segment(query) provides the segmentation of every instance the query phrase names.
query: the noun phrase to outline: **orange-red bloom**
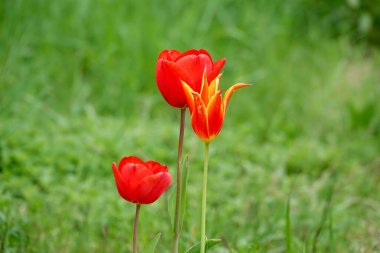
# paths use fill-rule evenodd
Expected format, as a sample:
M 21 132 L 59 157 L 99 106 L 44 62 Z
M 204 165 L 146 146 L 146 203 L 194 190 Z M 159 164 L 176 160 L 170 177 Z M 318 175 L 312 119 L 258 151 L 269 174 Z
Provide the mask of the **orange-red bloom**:
M 211 142 L 219 133 L 222 127 L 228 104 L 232 94 L 238 89 L 250 85 L 241 83 L 234 85 L 227 90 L 222 101 L 222 92 L 219 88 L 219 83 L 221 75 L 218 76 L 208 84 L 208 80 L 204 74 L 200 93 L 193 90 L 186 82 L 182 81 L 183 88 L 186 96 L 190 111 L 192 128 L 199 138 L 206 142 Z
M 159 55 L 156 67 L 156 83 L 162 95 L 167 102 L 174 107 L 183 108 L 187 106 L 187 102 L 180 80 L 184 81 L 195 91 L 199 93 L 202 85 L 202 77 L 205 70 L 209 82 L 214 79 L 218 75 L 225 63 L 225 58 L 213 62 L 212 58 L 206 50 L 202 49 L 198 50 L 192 49 L 182 53 L 176 50 L 164 50 Z
M 113 173 L 118 191 L 121 197 L 128 201 L 139 204 L 150 204 L 157 200 L 170 185 L 171 183 L 171 177 L 166 166 L 154 161 L 149 161 L 145 162 L 138 158 L 133 156 L 123 157 L 117 168 L 116 163 L 112 164 Z

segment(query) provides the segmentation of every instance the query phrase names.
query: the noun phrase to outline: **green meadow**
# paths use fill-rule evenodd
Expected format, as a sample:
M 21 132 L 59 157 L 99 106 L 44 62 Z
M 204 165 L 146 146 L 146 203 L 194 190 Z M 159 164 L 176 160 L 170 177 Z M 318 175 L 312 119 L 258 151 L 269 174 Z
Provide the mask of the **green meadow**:
M 117 192 L 111 168 L 112 162 L 117 162 L 124 156 L 135 155 L 147 160 L 157 160 L 167 165 L 174 179 L 175 174 L 180 112 L 166 103 L 157 89 L 155 81 L 155 65 L 159 52 L 164 49 L 206 48 L 215 60 L 223 57 L 227 60 L 221 82 L 223 90 L 238 82 L 253 83 L 251 87 L 239 90 L 232 96 L 222 131 L 210 146 L 207 213 L 207 237 L 221 238 L 222 242 L 208 251 L 218 253 L 292 252 L 365 253 L 380 252 L 380 44 L 376 39 L 380 16 L 379 5 L 367 6 L 378 1 L 330 1 L 321 1 L 319 5 L 308 0 L 204 1 L 162 0 L 158 1 L 84 0 L 45 1 L 41 0 L 2 0 L 0 4 L 0 253 L 132 252 L 132 232 L 135 206 L 121 199 Z M 184 150 L 189 159 L 187 210 L 180 245 L 181 253 L 200 240 L 201 190 L 203 162 L 203 144 L 193 132 L 187 111 Z M 161 236 L 156 252 L 170 252 L 172 237 L 171 219 L 174 210 L 170 200 L 175 184 L 154 204 L 142 206 L 139 231 L 141 253 L 159 232 Z M 360 5 L 369 8 L 369 12 L 359 12 Z

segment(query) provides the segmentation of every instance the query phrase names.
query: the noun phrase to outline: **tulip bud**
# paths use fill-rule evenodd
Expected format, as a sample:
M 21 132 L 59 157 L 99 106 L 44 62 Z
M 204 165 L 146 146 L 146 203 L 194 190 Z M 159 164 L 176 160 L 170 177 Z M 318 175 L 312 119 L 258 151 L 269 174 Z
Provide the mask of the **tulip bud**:
M 171 183 L 171 177 L 166 166 L 154 161 L 149 161 L 145 162 L 138 158 L 133 156 L 123 157 L 118 166 L 113 162 L 112 167 L 117 189 L 121 197 L 130 202 L 138 204 L 149 204 L 155 202 L 167 189 Z

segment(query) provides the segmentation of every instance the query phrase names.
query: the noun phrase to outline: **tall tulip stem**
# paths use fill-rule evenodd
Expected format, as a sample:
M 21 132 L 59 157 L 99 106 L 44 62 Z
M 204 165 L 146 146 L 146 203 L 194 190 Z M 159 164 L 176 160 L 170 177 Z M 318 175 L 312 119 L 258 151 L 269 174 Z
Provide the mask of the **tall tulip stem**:
M 178 148 L 177 165 L 177 179 L 176 200 L 175 214 L 174 229 L 174 233 L 173 242 L 172 253 L 178 253 L 179 244 L 180 230 L 180 213 L 182 189 L 182 167 L 181 169 L 182 160 L 183 140 L 184 136 L 185 116 L 186 108 L 182 108 L 181 111 L 180 127 L 179 138 Z
M 209 143 L 205 142 L 204 166 L 203 178 L 202 193 L 202 205 L 201 224 L 201 253 L 205 253 L 206 239 L 206 210 L 207 190 L 207 178 L 208 170 L 209 150 Z
M 138 226 L 138 222 L 139 218 L 140 210 L 141 205 L 140 204 L 136 204 L 136 209 L 134 225 L 133 240 L 133 253 L 137 253 L 137 240 Z

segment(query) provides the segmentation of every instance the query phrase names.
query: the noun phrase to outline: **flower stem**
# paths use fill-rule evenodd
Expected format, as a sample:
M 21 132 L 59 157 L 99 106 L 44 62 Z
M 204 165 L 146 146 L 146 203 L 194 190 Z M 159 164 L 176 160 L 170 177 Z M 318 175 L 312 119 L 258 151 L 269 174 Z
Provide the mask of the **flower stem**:
M 206 239 L 206 209 L 207 189 L 207 179 L 208 169 L 209 149 L 209 143 L 206 142 L 205 145 L 204 165 L 203 183 L 202 188 L 202 205 L 201 224 L 201 253 L 205 253 Z
M 181 111 L 180 127 L 179 138 L 178 150 L 177 161 L 177 179 L 176 200 L 175 215 L 174 228 L 173 245 L 172 249 L 172 253 L 178 253 L 179 244 L 180 228 L 180 209 L 181 205 L 182 177 L 182 170 L 181 166 L 182 160 L 183 140 L 184 134 L 185 116 L 186 108 L 182 108 Z
M 137 240 L 138 226 L 138 222 L 139 218 L 140 210 L 141 205 L 140 204 L 136 204 L 136 208 L 135 219 L 134 225 L 133 240 L 133 253 L 137 253 Z

